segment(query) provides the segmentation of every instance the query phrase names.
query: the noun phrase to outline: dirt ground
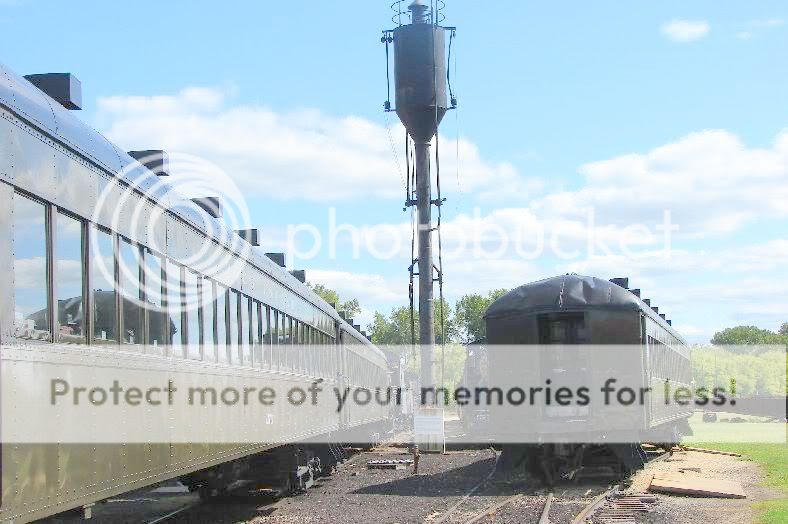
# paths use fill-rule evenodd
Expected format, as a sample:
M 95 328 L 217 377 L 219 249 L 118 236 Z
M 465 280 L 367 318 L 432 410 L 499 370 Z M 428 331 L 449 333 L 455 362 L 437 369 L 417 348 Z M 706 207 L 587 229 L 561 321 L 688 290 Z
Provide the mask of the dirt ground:
M 657 503 L 655 511 L 640 520 L 652 524 L 729 523 L 751 523 L 754 518 L 753 503 L 782 496 L 779 492 L 759 485 L 764 476 L 756 463 L 729 456 L 694 452 L 679 452 L 667 459 L 653 464 L 645 470 L 638 473 L 633 479 L 631 490 L 638 492 L 646 491 L 654 473 L 671 473 L 678 474 L 680 469 L 691 468 L 699 468 L 700 472 L 688 471 L 684 474 L 698 476 L 740 481 L 747 498 L 739 499 L 706 498 L 663 494 L 657 494 Z
M 377 523 L 395 523 L 438 522 L 442 514 L 492 473 L 496 455 L 487 449 L 462 452 L 451 452 L 446 455 L 424 455 L 420 456 L 419 475 L 413 475 L 411 467 L 405 470 L 379 470 L 367 469 L 366 464 L 368 460 L 410 457 L 396 452 L 358 454 L 346 463 L 333 475 L 322 480 L 319 485 L 297 497 L 280 501 L 277 510 L 270 515 L 253 520 L 255 524 L 297 522 L 311 523 L 342 522 Z M 480 508 L 492 503 L 494 498 L 481 491 L 468 498 Z M 463 520 L 459 517 L 445 522 L 458 522 Z M 508 489 L 507 496 L 515 493 L 514 489 Z
M 544 507 L 547 491 L 530 478 L 494 470 L 497 455 L 489 449 L 454 451 L 441 455 L 421 454 L 419 475 L 414 475 L 411 467 L 401 470 L 367 469 L 369 460 L 411 458 L 402 449 L 393 447 L 354 455 L 332 475 L 321 478 L 306 493 L 276 500 L 254 495 L 234 496 L 207 504 L 196 504 L 196 495 L 187 493 L 178 483 L 137 492 L 95 506 L 94 523 L 152 522 L 168 512 L 190 505 L 194 506 L 168 519 L 167 523 L 257 524 L 324 523 L 395 524 L 417 523 L 436 524 L 465 522 L 491 506 L 516 494 L 524 495 L 479 522 L 484 524 L 537 523 Z M 633 477 L 630 492 L 645 492 L 654 473 L 676 472 L 684 468 L 700 468 L 700 472 L 691 474 L 741 481 L 748 498 L 742 500 L 702 498 L 658 494 L 653 513 L 637 515 L 637 522 L 647 524 L 722 523 L 747 523 L 753 520 L 752 503 L 780 495 L 759 485 L 762 476 L 757 464 L 728 456 L 689 452 L 678 452 L 668 459 L 652 463 Z M 568 524 L 586 504 L 609 487 L 603 483 L 575 484 L 556 487 L 550 518 L 551 524 Z M 72 518 L 50 520 L 59 524 L 72 524 L 80 520 Z
M 330 477 L 321 481 L 320 485 L 299 496 L 278 502 L 273 510 L 250 521 L 255 524 L 314 523 L 359 523 L 384 524 L 426 523 L 430 524 L 463 523 L 488 507 L 519 493 L 526 494 L 522 498 L 479 522 L 514 523 L 537 522 L 545 504 L 547 492 L 530 479 L 500 473 L 492 474 L 496 455 L 490 450 L 453 451 L 443 455 L 421 455 L 419 475 L 413 475 L 412 470 L 371 470 L 366 468 L 366 461 L 385 458 L 405 458 L 410 456 L 391 451 L 383 453 L 363 453 L 355 456 Z M 587 502 L 608 487 L 598 485 L 579 485 L 557 490 L 550 521 L 556 524 L 568 523 Z

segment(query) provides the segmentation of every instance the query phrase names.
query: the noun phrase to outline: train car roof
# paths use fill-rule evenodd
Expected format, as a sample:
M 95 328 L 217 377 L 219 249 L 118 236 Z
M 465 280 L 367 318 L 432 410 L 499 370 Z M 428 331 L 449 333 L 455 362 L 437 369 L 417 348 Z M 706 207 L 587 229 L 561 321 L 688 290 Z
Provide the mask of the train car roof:
M 31 125 L 79 154 L 91 163 L 143 192 L 148 188 L 158 188 L 161 193 L 162 182 L 158 177 L 97 131 L 85 123 L 26 79 L 18 75 L 0 62 L 0 104 Z M 248 261 L 342 324 L 346 331 L 357 332 L 342 319 L 334 308 L 294 277 L 263 254 L 253 250 Z M 168 210 L 229 249 L 237 253 L 233 247 L 237 235 L 221 220 L 206 216 L 189 216 L 201 212 L 180 201 L 178 206 L 164 205 Z M 213 220 L 217 227 L 213 229 L 218 235 L 210 235 L 202 224 L 203 220 Z M 155 200 L 161 195 L 146 193 L 149 198 Z M 370 343 L 368 345 L 382 356 L 380 349 Z M 358 337 L 366 339 L 359 332 Z M 185 196 L 183 201 L 189 203 Z
M 498 299 L 489 306 L 485 314 L 486 319 L 500 318 L 547 311 L 601 308 L 641 311 L 678 338 L 684 340 L 677 332 L 648 305 L 630 291 L 605 279 L 589 276 L 585 276 L 572 273 L 549 278 L 522 285 L 512 290 Z

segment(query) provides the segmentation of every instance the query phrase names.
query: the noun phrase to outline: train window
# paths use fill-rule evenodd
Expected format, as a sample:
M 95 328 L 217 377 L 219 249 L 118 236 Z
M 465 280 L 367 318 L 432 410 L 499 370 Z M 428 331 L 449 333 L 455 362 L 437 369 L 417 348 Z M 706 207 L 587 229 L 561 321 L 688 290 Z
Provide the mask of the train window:
M 263 348 L 261 315 L 263 314 L 263 309 L 261 303 L 256 301 L 252 301 L 252 333 L 253 355 L 253 362 L 256 367 L 261 367 L 263 360 Z
M 298 361 L 297 363 L 298 355 L 296 350 L 297 328 L 297 322 L 293 317 L 289 317 L 288 329 L 289 337 L 289 341 L 287 350 L 288 354 L 287 365 L 288 370 L 292 371 L 296 371 L 298 367 Z
M 317 339 L 318 331 L 313 327 L 309 327 L 310 338 L 309 347 L 313 349 L 311 349 L 312 358 L 309 364 L 313 375 L 319 375 L 320 373 L 317 364 L 317 359 L 318 351 L 320 351 L 320 347 L 318 344 Z
M 278 342 L 276 362 L 277 368 L 280 371 L 284 369 L 285 349 L 284 342 L 285 344 L 285 315 L 280 311 L 278 314 L 276 328 L 276 338 Z
M 314 330 L 312 326 L 308 325 L 306 327 L 306 368 L 307 374 L 312 375 L 316 375 L 316 371 L 314 363 L 315 350 L 314 339 Z
M 326 344 L 325 335 L 321 333 L 321 345 L 318 349 L 318 368 L 321 374 L 325 375 L 328 369 L 327 359 L 327 353 L 328 349 Z
M 123 330 L 122 343 L 127 344 L 142 344 L 142 311 L 140 297 L 140 251 L 138 246 L 134 245 L 125 239 L 121 239 L 119 245 L 118 273 L 122 300 L 122 322 Z
M 93 229 L 92 233 L 91 252 L 92 271 L 91 278 L 92 282 L 93 334 L 94 342 L 101 343 L 111 341 L 117 341 L 117 321 L 115 287 L 115 273 L 114 242 L 111 234 L 101 229 Z
M 85 343 L 83 297 L 83 222 L 58 212 L 56 218 L 55 249 L 54 253 L 57 288 L 56 292 L 58 325 L 57 340 L 63 343 Z
M 241 310 L 240 333 L 241 343 L 240 352 L 242 356 L 242 363 L 247 366 L 252 364 L 251 322 L 250 312 L 251 310 L 251 298 L 242 295 L 241 300 Z
M 14 194 L 13 199 L 14 272 L 15 318 L 15 335 L 20 338 L 49 341 L 51 332 L 48 295 L 46 209 L 44 205 L 18 194 Z
M 316 373 L 320 375 L 324 375 L 324 371 L 321 362 L 321 356 L 326 348 L 322 344 L 322 338 L 323 334 L 319 331 L 315 330 L 315 335 L 314 358 L 314 364 Z
M 184 276 L 184 311 L 186 331 L 186 343 L 185 354 L 187 358 L 197 360 L 201 359 L 200 343 L 202 336 L 202 332 L 200 322 L 200 306 L 201 302 L 200 295 L 199 276 L 195 273 L 185 269 Z
M 230 294 L 229 306 L 230 326 L 229 332 L 230 336 L 230 362 L 239 361 L 239 318 L 240 296 L 237 291 L 231 291 Z
M 280 369 L 290 370 L 290 337 L 291 333 L 290 328 L 290 317 L 285 314 L 281 314 L 282 326 L 281 336 L 282 344 L 280 358 Z
M 279 321 L 280 314 L 278 310 L 273 310 L 272 315 L 272 329 L 271 333 L 272 347 L 272 358 L 271 362 L 273 368 L 279 369 L 280 363 L 280 346 L 279 348 L 280 340 L 280 319 Z
M 227 303 L 228 291 L 226 287 L 216 284 L 217 294 L 216 304 L 217 324 L 217 328 L 216 332 L 217 340 L 218 356 L 219 362 L 225 363 L 229 362 L 229 349 L 227 332 L 228 320 Z
M 310 326 L 303 322 L 301 332 L 301 353 L 302 371 L 306 374 L 310 374 L 312 370 L 311 361 Z
M 279 337 L 280 341 L 279 370 L 287 370 L 289 354 L 288 348 L 289 340 L 289 320 L 286 314 L 280 312 L 280 326 Z
M 201 320 L 203 336 L 204 336 L 202 343 L 203 349 L 203 360 L 211 362 L 217 362 L 216 339 L 216 328 L 215 291 L 213 282 L 207 278 L 201 279 Z
M 272 330 L 272 322 L 271 318 L 272 312 L 270 307 L 264 304 L 263 309 L 262 329 L 263 333 L 263 366 L 270 369 L 272 364 L 272 345 L 273 341 Z
M 312 353 L 311 336 L 310 332 L 311 326 L 304 324 L 302 332 L 303 338 L 302 345 L 303 351 L 303 369 L 306 374 L 310 374 L 313 369 L 311 359 L 312 361 Z
M 168 262 L 165 267 L 166 271 L 167 307 L 169 328 L 170 332 L 170 354 L 174 356 L 183 357 L 184 334 L 182 318 L 183 307 L 182 286 L 182 269 L 179 265 Z
M 302 341 L 300 340 L 302 323 L 294 318 L 292 324 L 292 361 L 293 371 L 299 371 L 302 369 L 301 360 L 301 353 L 299 345 Z
M 320 367 L 319 359 L 320 353 L 323 349 L 320 344 L 320 340 L 321 334 L 317 329 L 313 329 L 313 365 L 315 372 L 315 374 L 322 375 Z
M 144 259 L 144 284 L 147 319 L 146 343 L 152 348 L 157 348 L 162 345 L 166 345 L 166 336 L 167 316 L 163 306 L 163 300 L 165 291 L 164 287 L 162 259 L 146 249 Z

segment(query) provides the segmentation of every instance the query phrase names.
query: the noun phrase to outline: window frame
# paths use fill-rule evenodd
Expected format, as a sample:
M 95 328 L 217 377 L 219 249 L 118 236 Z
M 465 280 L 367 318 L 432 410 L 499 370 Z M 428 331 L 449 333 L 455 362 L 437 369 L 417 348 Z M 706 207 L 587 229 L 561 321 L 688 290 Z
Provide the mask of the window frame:
M 67 342 L 60 340 L 60 323 L 58 306 L 59 300 L 59 275 L 57 270 L 58 242 L 58 231 L 59 217 L 62 216 L 75 221 L 79 224 L 80 236 L 80 262 L 81 284 L 80 288 L 83 317 L 81 343 L 86 345 L 90 343 L 90 327 L 89 319 L 92 315 L 88 309 L 90 305 L 87 298 L 89 294 L 88 266 L 89 222 L 81 217 L 62 208 L 52 207 L 52 253 L 47 253 L 47 258 L 51 258 L 52 272 L 51 284 L 55 314 L 52 318 L 53 330 L 53 338 L 57 343 L 66 344 L 79 344 L 79 342 Z

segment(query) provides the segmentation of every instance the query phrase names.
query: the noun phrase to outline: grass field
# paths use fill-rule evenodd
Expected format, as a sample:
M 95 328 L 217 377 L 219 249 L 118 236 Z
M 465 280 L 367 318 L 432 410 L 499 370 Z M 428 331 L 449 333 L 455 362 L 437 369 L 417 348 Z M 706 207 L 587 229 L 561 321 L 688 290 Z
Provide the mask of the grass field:
M 785 442 L 779 443 L 752 443 L 730 442 L 694 442 L 690 445 L 739 453 L 743 459 L 754 461 L 761 465 L 765 473 L 764 484 L 782 491 L 783 495 L 780 499 L 756 503 L 755 507 L 759 512 L 759 523 L 768 524 L 783 524 L 788 523 L 788 446 Z

